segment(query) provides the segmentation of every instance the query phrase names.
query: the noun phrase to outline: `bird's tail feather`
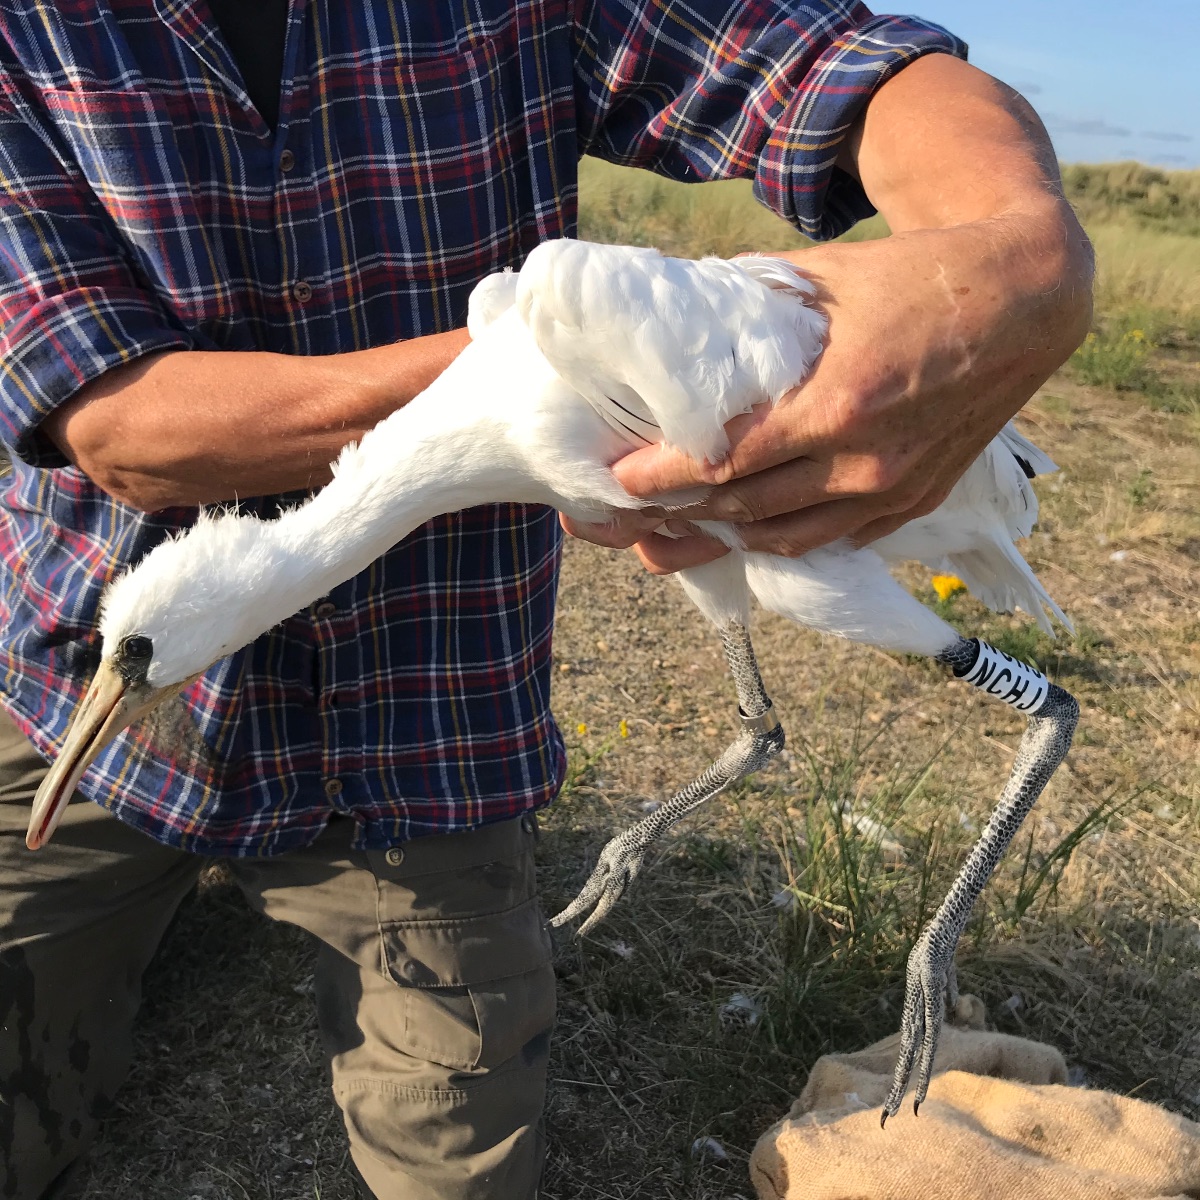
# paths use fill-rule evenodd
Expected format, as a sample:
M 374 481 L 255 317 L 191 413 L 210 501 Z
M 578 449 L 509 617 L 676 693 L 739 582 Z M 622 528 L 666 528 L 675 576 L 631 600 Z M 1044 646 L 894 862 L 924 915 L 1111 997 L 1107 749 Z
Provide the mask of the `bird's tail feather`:
M 1074 633 L 1073 624 L 1051 597 L 1028 564 L 1014 546 L 1001 540 L 946 556 L 946 562 L 953 574 L 962 580 L 972 594 L 993 611 L 1007 613 L 1018 607 L 1035 619 L 1042 630 L 1053 637 L 1055 631 L 1050 616 L 1056 618 L 1068 632 Z

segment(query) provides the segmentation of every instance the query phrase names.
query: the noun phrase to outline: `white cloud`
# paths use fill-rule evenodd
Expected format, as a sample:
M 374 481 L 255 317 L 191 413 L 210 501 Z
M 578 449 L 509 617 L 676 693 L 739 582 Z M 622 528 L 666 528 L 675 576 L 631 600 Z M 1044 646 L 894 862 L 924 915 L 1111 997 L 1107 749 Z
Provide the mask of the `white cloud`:
M 1130 130 L 1110 124 L 1102 118 L 1072 118 L 1049 112 L 1041 114 L 1049 130 L 1056 133 L 1091 136 L 1124 137 L 1130 136 Z
M 1140 135 L 1146 138 L 1165 142 L 1178 143 L 1188 143 L 1193 141 L 1193 136 L 1169 131 L 1146 131 Z

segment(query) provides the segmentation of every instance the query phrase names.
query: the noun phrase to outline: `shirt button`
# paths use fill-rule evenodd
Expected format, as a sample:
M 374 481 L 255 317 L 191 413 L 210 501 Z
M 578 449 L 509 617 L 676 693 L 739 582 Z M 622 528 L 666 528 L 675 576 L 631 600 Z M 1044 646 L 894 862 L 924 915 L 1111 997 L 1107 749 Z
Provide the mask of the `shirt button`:
M 337 778 L 330 778 L 325 781 L 324 788 L 326 794 L 331 798 L 335 797 L 342 793 L 344 786 L 343 782 Z
M 329 601 L 324 601 L 317 605 L 314 611 L 317 618 L 328 618 L 335 614 L 337 610 L 337 606 L 333 603 Z
M 281 172 L 286 174 L 293 170 L 296 160 L 294 153 L 289 149 L 284 149 L 281 154 L 279 162 L 279 168 Z
M 402 864 L 405 856 L 403 848 L 397 847 L 392 847 L 386 851 L 385 860 L 389 866 L 396 867 Z
M 313 287 L 306 281 L 299 281 L 294 286 L 292 290 L 293 298 L 299 303 L 303 304 L 308 302 L 313 297 Z

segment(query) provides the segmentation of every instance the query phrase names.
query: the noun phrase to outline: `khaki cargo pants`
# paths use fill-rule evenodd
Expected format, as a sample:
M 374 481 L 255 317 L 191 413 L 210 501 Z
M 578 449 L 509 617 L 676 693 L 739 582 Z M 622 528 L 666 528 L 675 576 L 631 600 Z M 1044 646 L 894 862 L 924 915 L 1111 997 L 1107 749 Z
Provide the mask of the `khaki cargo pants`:
M 386 853 L 351 851 L 352 821 L 335 821 L 312 847 L 276 858 L 229 863 L 250 904 L 268 916 L 300 926 L 321 940 L 315 984 L 319 1023 L 356 1168 L 378 1200 L 533 1200 L 544 1154 L 539 1123 L 555 1004 L 550 948 L 536 899 L 533 860 L 536 823 L 531 816 L 464 833 L 421 838 Z M 23 847 L 29 801 L 46 767 L 8 718 L 0 713 L 0 1198 L 38 1200 L 71 1195 L 69 1180 L 129 1067 L 141 977 L 178 906 L 193 886 L 206 860 L 158 845 L 85 800 L 72 803 L 50 846 L 34 854 Z

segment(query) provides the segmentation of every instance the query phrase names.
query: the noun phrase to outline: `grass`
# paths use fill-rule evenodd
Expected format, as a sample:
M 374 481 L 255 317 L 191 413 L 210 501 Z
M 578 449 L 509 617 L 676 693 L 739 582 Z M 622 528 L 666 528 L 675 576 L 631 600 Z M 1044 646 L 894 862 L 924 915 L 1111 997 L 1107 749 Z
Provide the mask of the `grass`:
M 1073 356 L 1073 365 L 1077 375 L 1084 383 L 1120 391 L 1147 391 L 1151 385 L 1152 377 L 1148 362 L 1151 350 L 1141 329 L 1132 329 L 1117 334 L 1090 332 Z
M 1200 353 L 1200 237 L 1149 228 L 1126 221 L 1102 221 L 1096 218 L 1087 225 L 1097 254 L 1096 320 L 1092 331 L 1072 359 L 1071 366 L 1076 378 L 1090 385 L 1128 393 L 1142 399 L 1151 409 L 1200 416 L 1200 385 L 1194 369 Z
M 1200 237 L 1145 229 L 1119 222 L 1084 222 L 1095 248 L 1097 261 L 1097 310 L 1103 315 L 1121 315 L 1134 327 L 1142 327 L 1151 342 L 1194 340 L 1200 320 Z
M 697 186 L 660 178 L 646 172 L 623 169 L 599 160 L 585 158 L 580 167 L 580 206 L 579 237 L 589 240 L 655 246 L 665 253 L 689 256 L 715 255 L 726 257 L 753 250 L 795 250 L 812 243 L 754 201 L 749 180 L 731 180 Z M 854 241 L 887 235 L 887 226 L 877 216 L 856 226 L 841 239 Z
M 1120 224 L 1157 233 L 1171 233 L 1191 237 L 1200 236 L 1200 171 L 1168 171 L 1131 162 L 1096 164 L 1074 164 L 1063 167 L 1063 180 L 1065 193 L 1087 224 Z
M 1070 167 L 1063 172 L 1067 193 L 1077 207 L 1097 251 L 1096 321 L 1095 328 L 1071 360 L 1075 376 L 1087 384 L 1140 396 L 1154 410 L 1200 416 L 1200 385 L 1194 370 L 1200 348 L 1200 172 L 1165 172 L 1130 164 L 1110 164 L 1103 167 Z
M 979 700 L 929 664 L 818 638 L 766 617 L 755 625 L 762 667 L 790 736 L 782 759 L 685 826 L 592 939 L 559 939 L 560 1017 L 547 1122 L 552 1145 L 544 1193 L 551 1200 L 721 1200 L 750 1195 L 744 1164 L 757 1135 L 790 1105 L 818 1054 L 857 1048 L 896 1029 L 907 952 L 988 814 L 1021 732 L 1022 718 Z M 1025 553 L 1075 622 L 1076 635 L 1053 641 L 1022 619 L 992 615 L 962 592 L 939 602 L 924 571 L 907 570 L 904 581 L 955 624 L 1039 665 L 1080 697 L 1084 714 L 1075 747 L 974 912 L 958 956 L 961 986 L 982 997 L 997 1028 L 1055 1043 L 1081 1079 L 1200 1115 L 1195 979 L 1200 976 L 1200 427 L 1188 406 L 1161 400 L 1197 385 L 1200 239 L 1158 216 L 1161 197 L 1123 214 L 1103 179 L 1083 210 L 1099 252 L 1101 292 L 1095 341 L 1028 406 L 1023 426 L 1064 468 L 1039 484 L 1044 516 Z M 135 1072 L 92 1160 L 88 1198 L 353 1198 L 338 1117 L 327 1093 L 311 1008 L 312 945 L 251 915 L 218 871 L 184 911 L 149 976 Z M 571 747 L 569 785 L 545 819 L 540 870 L 548 910 L 573 896 L 604 840 L 709 761 L 731 732 L 731 696 L 718 647 L 677 587 L 646 576 L 630 558 L 576 543 L 567 547 L 556 640 L 555 707 Z M 693 189 L 588 163 L 584 176 L 583 232 L 697 254 L 801 244 L 734 183 Z M 692 1149 L 711 1136 L 728 1158 Z
M 1085 384 L 1140 396 L 1151 409 L 1195 415 L 1200 414 L 1200 385 L 1192 372 L 1179 369 L 1182 356 L 1177 355 L 1170 359 L 1155 355 L 1163 344 L 1156 345 L 1139 325 L 1132 325 L 1138 314 L 1123 313 L 1118 310 L 1100 317 L 1095 328 L 1087 334 L 1084 342 L 1072 356 L 1071 365 L 1076 377 Z M 1181 344 L 1193 352 L 1188 357 L 1195 359 L 1194 350 L 1200 343 L 1189 338 Z

